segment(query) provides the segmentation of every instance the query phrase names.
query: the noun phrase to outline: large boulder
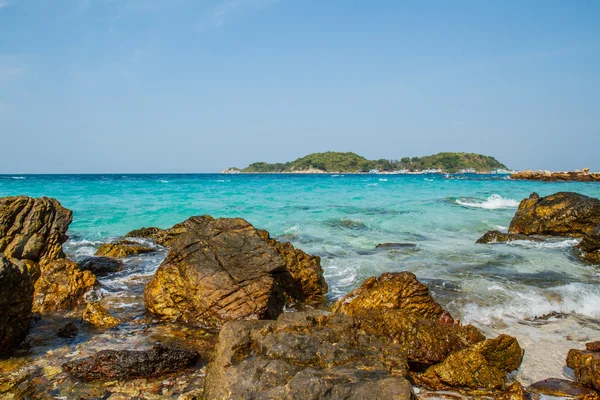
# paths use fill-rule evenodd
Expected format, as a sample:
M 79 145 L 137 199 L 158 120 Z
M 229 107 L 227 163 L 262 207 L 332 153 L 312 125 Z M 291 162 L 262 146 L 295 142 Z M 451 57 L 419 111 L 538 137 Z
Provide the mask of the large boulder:
M 81 271 L 78 267 L 76 263 L 66 259 L 60 259 L 50 263 L 44 267 L 39 278 L 34 285 L 33 311 L 42 313 L 63 310 L 71 309 L 84 302 L 84 295 L 96 286 L 96 276 L 89 271 Z
M 213 359 L 209 365 L 206 377 L 204 399 L 304 399 L 309 400 L 326 399 L 415 399 L 410 383 L 405 379 L 406 369 L 406 358 L 403 350 L 382 338 L 370 335 L 361 330 L 356 320 L 350 317 L 338 314 L 325 314 L 315 311 L 282 314 L 277 321 L 233 321 L 223 325 Z
M 577 237 L 581 237 L 593 230 L 596 226 L 600 225 L 600 200 L 580 194 L 571 192 L 560 192 L 544 197 L 534 193 L 528 198 L 521 201 L 518 209 L 509 226 L 509 233 L 514 234 L 534 235 L 535 234 Z
M 138 377 L 154 377 L 178 371 L 192 366 L 199 360 L 199 355 L 194 351 L 176 347 L 169 347 L 158 344 L 148 350 L 141 351 L 123 350 L 102 350 L 95 355 L 84 359 L 72 361 L 63 364 L 63 369 L 79 379 L 88 380 L 101 380 L 116 379 L 123 380 Z
M 488 339 L 469 348 L 453 353 L 440 363 L 430 367 L 423 373 L 415 373 L 410 376 L 416 384 L 425 386 L 434 390 L 465 389 L 477 390 L 482 389 L 489 390 L 504 389 L 506 382 L 506 375 L 519 367 L 522 361 L 524 351 L 519 345 L 515 338 L 507 335 L 501 335 L 494 339 Z
M 283 307 L 291 302 L 309 299 L 316 301 L 326 292 L 326 285 L 320 286 L 315 281 L 322 282 L 322 276 L 315 271 L 314 258 L 297 256 L 302 262 L 297 269 L 289 268 L 287 259 L 271 244 L 264 239 L 260 232 L 245 220 L 238 218 L 215 219 L 209 216 L 191 217 L 184 222 L 185 232 L 174 241 L 168 254 L 145 291 L 145 305 L 150 312 L 168 320 L 178 320 L 211 328 L 219 328 L 225 321 L 240 319 L 274 319 L 283 311 Z
M 44 265 L 54 260 L 66 257 L 61 246 L 68 238 L 66 234 L 69 225 L 72 220 L 72 212 L 64 207 L 55 199 L 43 197 L 36 199 L 24 196 L 0 198 L 0 251 L 10 258 L 25 259 Z
M 585 260 L 595 263 L 600 263 L 600 225 L 594 228 L 584 235 L 580 243 L 576 246 L 581 253 L 581 257 Z
M 596 390 L 600 390 L 600 352 L 584 350 L 571 349 L 567 356 L 566 363 L 569 368 L 572 368 L 578 381 L 582 384 L 590 387 Z
M 0 355 L 8 353 L 20 344 L 25 338 L 28 332 L 30 318 L 32 309 L 33 289 L 33 284 L 26 265 L 21 261 L 14 259 L 9 259 L 0 252 Z

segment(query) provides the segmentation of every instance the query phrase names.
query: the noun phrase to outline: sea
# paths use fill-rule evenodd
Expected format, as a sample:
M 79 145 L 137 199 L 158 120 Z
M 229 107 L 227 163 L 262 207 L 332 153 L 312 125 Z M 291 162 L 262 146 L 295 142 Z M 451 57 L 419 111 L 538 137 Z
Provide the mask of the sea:
M 503 244 L 474 244 L 488 229 L 506 231 L 520 201 L 535 192 L 542 196 L 561 191 L 571 191 L 600 198 L 600 183 L 513 181 L 505 175 L 459 175 L 249 174 L 116 174 L 109 175 L 0 175 L 0 196 L 22 195 L 54 197 L 74 213 L 65 249 L 69 257 L 77 259 L 92 255 L 99 245 L 119 238 L 134 229 L 152 226 L 167 228 L 194 215 L 210 215 L 214 217 L 241 217 L 280 240 L 287 241 L 308 253 L 319 255 L 329 288 L 327 301 L 331 303 L 360 285 L 366 278 L 387 272 L 410 271 L 429 287 L 436 300 L 464 324 L 473 324 L 490 336 L 505 333 L 516 336 L 526 352 L 523 364 L 514 376 L 525 384 L 550 377 L 572 378 L 572 372 L 564 366 L 569 348 L 582 348 L 584 342 L 600 339 L 600 266 L 580 262 L 573 248 L 578 239 L 559 238 L 543 243 L 519 241 Z M 164 248 L 155 254 L 136 257 L 126 261 L 131 266 L 120 273 L 100 279 L 101 287 L 99 296 L 113 300 L 111 306 L 115 311 L 136 309 L 141 314 L 140 293 L 166 254 Z M 375 249 L 379 243 L 402 243 L 407 245 L 395 248 Z

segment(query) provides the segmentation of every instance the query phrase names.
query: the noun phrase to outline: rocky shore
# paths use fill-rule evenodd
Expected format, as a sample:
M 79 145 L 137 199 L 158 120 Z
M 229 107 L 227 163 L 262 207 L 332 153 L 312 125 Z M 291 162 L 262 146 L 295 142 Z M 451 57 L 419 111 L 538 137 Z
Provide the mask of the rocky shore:
M 19 197 L 0 198 L 0 398 L 155 399 L 410 399 L 449 396 L 453 398 L 476 397 L 503 399 L 528 399 L 543 395 L 597 399 L 600 388 L 600 343 L 592 342 L 584 349 L 572 349 L 564 363 L 575 372 L 576 382 L 553 378 L 524 387 L 510 374 L 520 367 L 525 352 L 515 337 L 504 334 L 488 338 L 474 325 L 464 325 L 432 297 L 428 287 L 409 272 L 391 272 L 370 278 L 331 306 L 326 303 L 327 288 L 320 259 L 277 239 L 240 218 L 192 217 L 168 229 L 142 228 L 131 232 L 123 239 L 101 245 L 96 256 L 76 261 L 67 259 L 62 247 L 73 214 L 54 199 Z M 573 193 L 559 193 L 543 198 L 534 193 L 520 204 L 507 232 L 489 232 L 477 243 L 496 243 L 513 240 L 543 240 L 554 235 L 583 238 L 574 251 L 586 262 L 600 260 L 600 200 Z M 115 274 L 130 266 L 126 261 L 158 252 L 167 254 L 155 273 L 141 284 L 143 292 L 133 297 L 142 317 L 122 312 L 118 316 L 102 303 L 103 291 L 97 277 Z M 126 338 L 144 335 L 139 348 L 130 349 Z M 42 362 L 46 357 L 53 357 L 54 363 Z
M 540 170 L 534 171 L 530 170 L 520 171 L 510 175 L 511 179 L 520 180 L 532 180 L 553 182 L 556 181 L 565 181 L 596 182 L 600 181 L 600 173 L 594 172 L 589 172 L 589 168 L 583 168 L 585 169 L 565 172 L 553 172 L 545 170 Z

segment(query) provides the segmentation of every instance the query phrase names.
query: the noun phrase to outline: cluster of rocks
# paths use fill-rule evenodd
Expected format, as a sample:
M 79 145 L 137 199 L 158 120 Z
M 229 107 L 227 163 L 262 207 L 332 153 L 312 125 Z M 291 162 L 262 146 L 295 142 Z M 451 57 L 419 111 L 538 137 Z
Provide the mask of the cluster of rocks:
M 511 174 L 511 179 L 520 180 L 556 181 L 578 181 L 585 182 L 600 181 L 600 173 L 590 173 L 588 168 L 583 168 L 582 170 L 578 170 L 565 172 L 553 172 L 545 170 L 539 170 L 535 171 L 529 170 L 521 171 Z
M 494 243 L 521 240 L 541 241 L 549 237 L 564 237 L 581 238 L 580 242 L 575 247 L 576 252 L 583 260 L 595 263 L 600 263 L 600 200 L 595 198 L 572 192 L 560 192 L 541 198 L 537 193 L 532 193 L 529 198 L 522 200 L 509 226 L 508 232 L 490 231 L 477 240 L 477 243 Z

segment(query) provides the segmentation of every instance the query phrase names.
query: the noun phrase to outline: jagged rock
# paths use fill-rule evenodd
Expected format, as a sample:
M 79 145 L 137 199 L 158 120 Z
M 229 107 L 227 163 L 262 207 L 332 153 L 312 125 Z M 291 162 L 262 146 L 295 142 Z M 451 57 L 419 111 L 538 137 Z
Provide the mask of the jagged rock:
M 528 387 L 528 391 L 533 393 L 562 398 L 572 398 L 584 400 L 599 400 L 600 396 L 593 390 L 579 383 L 562 379 L 550 378 L 532 384 Z
M 220 333 L 215 355 L 207 370 L 204 395 L 206 399 L 323 399 L 415 399 L 410 383 L 405 379 L 406 369 L 406 359 L 403 350 L 384 339 L 367 334 L 359 328 L 357 321 L 350 317 L 339 314 L 325 314 L 314 311 L 306 313 L 286 313 L 281 315 L 277 321 L 234 321 L 226 323 Z
M 466 349 L 453 353 L 439 364 L 430 367 L 423 373 L 415 373 L 410 376 L 417 385 L 423 385 L 434 390 L 465 389 L 484 389 L 489 390 L 505 388 L 506 374 L 515 370 L 520 366 L 525 351 L 520 346 L 515 338 L 507 335 L 501 335 L 496 338 L 486 340 Z
M 168 229 L 162 229 L 155 227 L 143 228 L 132 231 L 126 234 L 126 237 L 141 238 L 148 239 L 152 240 L 161 245 L 165 247 L 170 247 L 175 240 L 182 234 L 186 231 L 186 226 L 185 222 L 183 223 L 179 223 Z
M 28 332 L 32 308 L 33 290 L 33 284 L 26 265 L 21 261 L 14 259 L 9 259 L 0 252 L 0 355 L 7 354 L 19 345 L 25 338 Z
M 118 350 L 102 350 L 95 355 L 84 359 L 72 361 L 63 364 L 63 369 L 75 377 L 84 380 L 93 380 L 116 379 L 122 380 L 137 377 L 154 377 L 178 371 L 194 365 L 200 357 L 196 352 L 186 349 L 174 347 L 168 347 L 160 344 L 144 351 Z
M 119 319 L 111 315 L 103 306 L 98 303 L 88 303 L 84 311 L 82 316 L 83 320 L 99 328 L 112 328 L 119 325 L 121 322 Z
M 43 265 L 54 260 L 66 257 L 61 246 L 68 238 L 65 234 L 72 219 L 72 212 L 64 207 L 55 199 L 44 197 L 36 199 L 24 196 L 0 198 L 0 251 L 10 258 L 27 259 Z
M 146 246 L 134 241 L 125 240 L 121 240 L 113 243 L 108 243 L 100 245 L 96 252 L 96 256 L 115 258 L 124 258 L 133 255 L 143 254 L 152 252 L 156 251 L 152 247 Z
M 88 257 L 78 262 L 78 266 L 80 270 L 84 271 L 88 271 L 92 272 L 95 276 L 103 276 L 108 275 L 112 273 L 121 271 L 123 264 L 121 261 L 108 257 Z
M 600 391 L 600 352 L 584 350 L 571 349 L 567 356 L 566 363 L 569 368 L 572 368 L 578 381 L 582 384 Z
M 589 342 L 584 345 L 586 345 L 586 349 L 590 351 L 594 351 L 596 352 L 600 351 L 600 341 L 596 341 L 592 342 Z
M 526 392 L 520 382 L 514 382 L 506 388 L 504 392 L 496 396 L 494 400 L 529 400 L 531 396 Z
M 594 228 L 588 232 L 584 235 L 581 241 L 576 247 L 580 250 L 582 258 L 586 261 L 596 263 L 600 263 L 600 225 Z
M 531 236 L 524 235 L 518 234 L 504 233 L 497 230 L 493 230 L 487 232 L 481 237 L 476 241 L 476 244 L 484 244 L 506 242 L 515 241 L 519 240 L 534 241 L 542 241 L 542 239 Z
M 35 282 L 34 289 L 33 311 L 42 313 L 73 308 L 84 301 L 84 295 L 96 285 L 96 277 L 89 271 L 80 271 L 76 263 L 66 259 L 60 259 L 52 262 L 45 266 L 39 279 Z
M 63 338 L 72 338 L 78 335 L 79 330 L 77 326 L 74 322 L 69 322 L 66 324 L 57 331 L 57 336 Z
M 340 312 L 352 316 L 357 312 L 361 312 L 372 309 L 379 310 L 383 308 L 401 310 L 412 313 L 422 318 L 450 323 L 454 321 L 448 312 L 444 310 L 430 295 L 428 287 L 417 280 L 415 274 L 408 272 L 384 273 L 379 278 L 371 277 L 364 281 L 362 285 L 345 296 L 332 307 L 332 312 Z
M 509 233 L 514 234 L 535 235 L 533 234 L 578 237 L 583 236 L 600 224 L 600 200 L 573 192 L 560 192 L 544 197 L 540 197 L 535 192 L 528 198 L 521 201 L 518 209 L 509 226 Z
M 585 182 L 600 181 L 600 173 L 590 173 L 588 168 L 584 168 L 581 170 L 563 172 L 553 172 L 545 170 L 540 170 L 536 171 L 528 170 L 518 172 L 511 175 L 511 179 L 520 180 L 558 181 L 576 181 Z
M 317 301 L 326 292 L 326 285 L 317 290 L 319 282 L 324 282 L 316 269 L 319 261 L 286 245 L 279 246 L 263 239 L 260 232 L 245 220 L 238 218 L 215 219 L 209 216 L 191 217 L 184 224 L 186 232 L 174 241 L 168 254 L 145 291 L 145 305 L 149 312 L 168 320 L 179 320 L 211 328 L 219 328 L 226 320 L 245 319 L 274 319 L 281 313 L 286 302 L 308 300 Z

